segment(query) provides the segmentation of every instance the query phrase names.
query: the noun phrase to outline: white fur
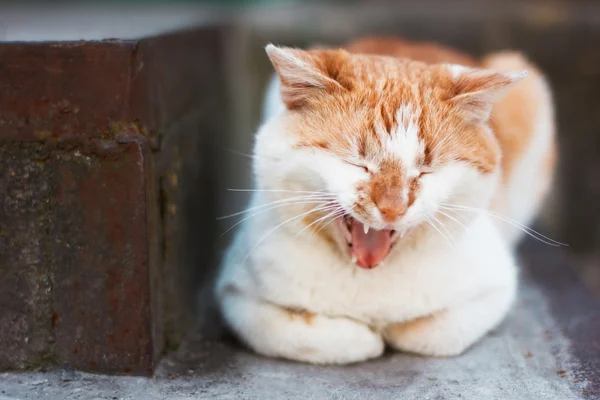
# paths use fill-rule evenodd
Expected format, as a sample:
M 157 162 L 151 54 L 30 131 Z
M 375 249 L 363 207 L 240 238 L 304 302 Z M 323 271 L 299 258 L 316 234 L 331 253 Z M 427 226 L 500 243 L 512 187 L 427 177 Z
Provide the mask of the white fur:
M 395 129 L 390 133 L 386 132 L 380 127 L 377 133 L 385 144 L 385 149 L 389 155 L 398 158 L 407 169 L 413 170 L 418 156 L 423 154 L 424 146 L 422 142 L 419 138 L 419 129 L 417 116 L 414 115 L 413 108 L 410 104 L 404 104 L 396 111 L 396 119 L 398 123 Z
M 265 93 L 265 99 L 263 107 L 263 121 L 269 120 L 273 117 L 282 113 L 285 111 L 285 106 L 281 100 L 280 93 L 280 83 L 278 78 L 276 74 L 273 74 L 267 86 L 267 89 Z
M 467 71 L 471 70 L 470 69 L 470 68 L 460 65 L 456 64 L 448 64 L 447 66 L 451 73 L 452 78 L 456 79 L 457 78 Z

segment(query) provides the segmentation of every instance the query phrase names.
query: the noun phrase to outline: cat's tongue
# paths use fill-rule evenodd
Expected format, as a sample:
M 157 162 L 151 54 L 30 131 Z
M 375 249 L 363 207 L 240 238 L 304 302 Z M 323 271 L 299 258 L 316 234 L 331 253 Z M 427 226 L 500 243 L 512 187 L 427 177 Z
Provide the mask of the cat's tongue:
M 382 230 L 378 231 L 371 229 L 366 233 L 364 231 L 364 225 L 357 220 L 353 220 L 351 227 L 352 245 L 352 252 L 356 260 L 357 265 L 363 268 L 370 269 L 375 267 L 383 261 L 390 251 L 392 242 L 390 230 Z

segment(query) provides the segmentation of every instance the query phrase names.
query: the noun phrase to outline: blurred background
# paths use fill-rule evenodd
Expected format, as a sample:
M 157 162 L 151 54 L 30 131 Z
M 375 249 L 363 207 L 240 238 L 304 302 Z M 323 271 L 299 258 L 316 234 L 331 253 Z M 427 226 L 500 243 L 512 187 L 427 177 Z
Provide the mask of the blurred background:
M 362 35 L 399 35 L 413 40 L 438 42 L 479 56 L 500 49 L 520 49 L 547 74 L 556 96 L 560 158 L 555 187 L 537 227 L 552 238 L 570 244 L 565 250 L 585 283 L 600 297 L 600 2 L 586 1 L 449 0 L 393 1 L 378 0 L 332 1 L 258 0 L 167 1 L 163 0 L 97 1 L 67 3 L 48 0 L 34 4 L 19 2 L 0 2 L 0 41 L 31 41 L 129 39 L 175 30 L 205 27 L 219 32 L 218 46 L 223 57 L 217 61 L 214 86 L 199 95 L 212 105 L 204 117 L 213 137 L 201 146 L 208 146 L 206 163 L 193 184 L 209 184 L 214 189 L 204 195 L 211 199 L 211 217 L 205 220 L 211 248 L 222 249 L 232 237 L 219 235 L 236 221 L 215 222 L 212 218 L 241 210 L 247 202 L 246 194 L 228 192 L 227 188 L 250 188 L 252 183 L 249 165 L 254 133 L 259 123 L 264 86 L 273 71 L 262 48 L 269 42 L 300 47 L 317 43 L 336 46 Z M 209 261 L 194 248 L 194 240 L 192 236 L 181 251 L 189 253 L 190 268 L 197 268 L 194 281 L 201 281 L 211 267 L 197 267 L 192 264 L 216 264 L 220 249 Z M 190 198 L 186 203 L 191 216 L 196 203 Z

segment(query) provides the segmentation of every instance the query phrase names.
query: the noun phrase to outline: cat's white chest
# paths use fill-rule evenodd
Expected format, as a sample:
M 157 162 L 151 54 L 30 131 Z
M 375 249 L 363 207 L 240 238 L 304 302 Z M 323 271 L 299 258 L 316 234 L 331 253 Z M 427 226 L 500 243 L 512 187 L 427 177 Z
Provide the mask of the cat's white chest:
M 238 282 L 265 300 L 287 307 L 333 316 L 345 316 L 374 324 L 408 320 L 434 312 L 467 298 L 486 285 L 491 285 L 513 277 L 514 271 L 512 259 L 489 221 L 482 220 L 471 225 L 470 233 L 450 247 L 447 243 L 438 241 L 411 251 L 395 252 L 385 265 L 369 270 L 361 269 L 338 255 L 308 241 L 301 241 L 283 234 L 273 236 L 267 245 L 257 248 L 242 268 L 246 268 L 246 273 L 240 275 L 245 282 Z

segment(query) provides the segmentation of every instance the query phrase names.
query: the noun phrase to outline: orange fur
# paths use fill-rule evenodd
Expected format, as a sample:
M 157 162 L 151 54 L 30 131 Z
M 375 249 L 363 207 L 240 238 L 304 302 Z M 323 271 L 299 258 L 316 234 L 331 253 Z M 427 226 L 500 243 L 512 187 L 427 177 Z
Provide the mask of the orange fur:
M 392 324 L 387 327 L 385 334 L 390 338 L 402 336 L 407 334 L 407 332 L 412 333 L 420 333 L 429 329 L 430 329 L 430 324 L 437 318 L 439 318 L 439 315 L 443 312 L 438 312 L 438 313 L 414 319 L 409 321 L 398 323 Z
M 389 222 L 393 222 L 397 217 L 405 213 L 410 204 L 402 198 L 401 191 L 405 184 L 403 175 L 399 173 L 402 167 L 395 162 L 387 161 L 381 165 L 380 173 L 371 180 L 371 196 L 374 202 L 378 207 L 384 219 Z
M 494 107 L 491 124 L 502 149 L 503 156 L 502 161 L 503 177 L 506 182 L 514 168 L 517 161 L 524 152 L 535 130 L 534 125 L 536 116 L 543 93 L 538 88 L 540 72 L 520 54 L 516 53 L 502 52 L 484 58 L 482 65 L 486 67 L 509 69 L 527 68 L 529 76 L 515 88 L 507 93 L 506 97 Z
M 288 314 L 291 320 L 301 319 L 299 320 L 301 320 L 308 325 L 312 325 L 315 314 L 301 309 L 295 309 L 283 308 Z

